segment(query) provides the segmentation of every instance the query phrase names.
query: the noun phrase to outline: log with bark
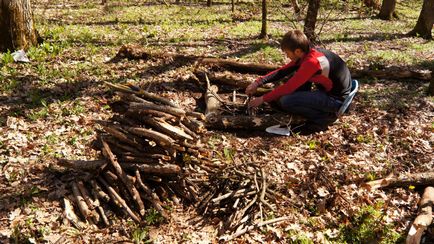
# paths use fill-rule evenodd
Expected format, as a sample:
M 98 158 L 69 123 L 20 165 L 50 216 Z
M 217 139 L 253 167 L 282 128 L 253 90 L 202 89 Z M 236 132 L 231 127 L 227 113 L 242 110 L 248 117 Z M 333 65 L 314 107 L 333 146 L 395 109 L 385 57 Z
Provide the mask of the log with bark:
M 434 185 L 434 171 L 430 171 L 426 172 L 410 174 L 404 174 L 397 176 L 389 176 L 385 178 L 368 182 L 366 184 L 369 188 L 373 189 L 377 189 L 389 187 L 407 187 L 411 185 L 420 185 L 425 186 L 430 185 Z
M 279 124 L 283 126 L 288 126 L 290 129 L 292 125 L 301 123 L 305 121 L 305 119 L 299 116 L 282 113 L 274 113 L 276 114 L 254 115 L 215 115 L 209 116 L 206 122 L 206 127 L 209 129 L 218 129 L 222 130 L 229 129 L 253 129 L 262 130 L 270 126 Z
M 433 211 L 434 201 L 434 187 L 430 187 L 432 186 L 426 188 L 419 203 L 419 211 L 418 215 L 414 221 L 411 226 L 406 240 L 406 244 L 419 244 L 421 241 L 423 233 L 427 230 L 428 226 L 430 226 L 433 220 L 433 214 L 432 216 Z
M 122 58 L 147 60 L 155 58 L 156 59 L 160 59 L 181 60 L 187 63 L 196 63 L 197 65 L 217 67 L 236 72 L 262 75 L 266 74 L 280 67 L 281 66 L 255 63 L 242 63 L 235 60 L 215 58 L 211 57 L 164 53 L 165 54 L 151 53 L 139 46 L 125 45 L 121 47 L 113 61 L 117 61 Z M 398 66 L 394 67 L 388 67 L 387 69 L 381 70 L 366 68 L 362 69 L 350 68 L 351 73 L 353 78 L 372 77 L 372 78 L 389 79 L 393 80 L 408 79 L 430 80 L 432 75 L 429 70 L 419 70 L 406 67 L 401 67 Z M 233 82 L 229 80 L 229 83 L 240 83 L 235 80 Z

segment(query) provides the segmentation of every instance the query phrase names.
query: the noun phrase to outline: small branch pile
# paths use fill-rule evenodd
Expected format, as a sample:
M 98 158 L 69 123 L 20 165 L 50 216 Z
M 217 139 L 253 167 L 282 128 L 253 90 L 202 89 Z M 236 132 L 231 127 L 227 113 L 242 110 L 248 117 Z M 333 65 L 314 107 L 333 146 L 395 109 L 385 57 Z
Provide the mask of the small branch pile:
M 212 167 L 219 167 L 207 160 L 208 153 L 199 142 L 198 134 L 205 131 L 201 120 L 205 119 L 201 113 L 187 112 L 166 99 L 147 92 L 131 85 L 118 85 L 106 83 L 118 93 L 121 99 L 112 105 L 117 114 L 108 121 L 95 121 L 103 127 L 104 132 L 100 134 L 97 146 L 101 149 L 104 159 L 91 161 L 79 161 L 61 160 L 59 164 L 77 169 L 96 172 L 97 176 L 85 182 L 77 181 L 72 184 L 73 201 L 65 197 L 66 216 L 77 227 L 82 226 L 73 210 L 73 202 L 79 209 L 81 214 L 91 224 L 106 226 L 110 224 L 101 202 L 116 206 L 116 210 L 122 212 L 138 223 L 142 223 L 148 206 L 152 207 L 160 213 L 163 218 L 169 218 L 162 203 L 164 199 L 171 199 L 175 202 L 180 202 L 179 198 L 188 202 L 195 202 L 199 199 L 198 194 L 200 187 L 194 182 L 198 178 L 206 177 L 207 173 L 203 169 L 212 171 Z
M 210 176 L 210 180 L 204 185 L 204 196 L 197 205 L 197 210 L 204 216 L 210 218 L 218 217 L 221 220 L 219 224 L 219 232 L 220 240 L 225 241 L 231 240 L 253 229 L 264 225 L 287 220 L 287 218 L 283 217 L 270 220 L 270 217 L 276 213 L 276 207 L 277 199 L 286 198 L 273 190 L 276 187 L 268 181 L 267 176 L 263 169 L 257 167 L 253 164 L 242 164 L 242 165 L 227 167 L 218 174 Z

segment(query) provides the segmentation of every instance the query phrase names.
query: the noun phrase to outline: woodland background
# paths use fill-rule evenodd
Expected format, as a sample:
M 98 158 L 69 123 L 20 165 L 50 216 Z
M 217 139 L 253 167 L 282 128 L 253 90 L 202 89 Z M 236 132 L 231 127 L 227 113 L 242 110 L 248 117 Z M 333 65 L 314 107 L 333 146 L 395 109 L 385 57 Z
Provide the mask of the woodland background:
M 267 30 L 261 35 L 262 20 L 261 1 L 234 1 L 234 10 L 230 1 L 203 2 L 199 1 L 142 1 L 132 0 L 102 1 L 32 0 L 31 6 L 40 43 L 25 47 L 30 63 L 14 63 L 11 49 L 0 54 L 0 241 L 17 243 L 108 242 L 143 242 L 151 240 L 157 243 L 188 242 L 217 242 L 218 238 L 212 221 L 202 226 L 193 226 L 187 221 L 199 215 L 191 204 L 176 204 L 167 200 L 170 219 L 164 222 L 156 211 L 148 210 L 144 224 L 139 225 L 127 218 L 116 218 L 111 226 L 97 230 L 90 228 L 79 230 L 65 220 L 62 198 L 71 193 L 70 182 L 82 176 L 82 172 L 58 166 L 58 159 L 89 160 L 101 158 L 100 152 L 91 147 L 101 127 L 94 120 L 106 120 L 114 114 L 109 105 L 115 95 L 103 82 L 130 83 L 170 99 L 185 109 L 203 112 L 203 86 L 191 81 L 193 64 L 161 59 L 112 61 L 122 46 L 132 44 L 150 52 L 197 55 L 234 59 L 238 61 L 280 65 L 286 62 L 277 42 L 288 29 L 303 28 L 308 2 L 299 0 L 300 13 L 295 13 L 292 3 L 285 1 L 268 1 Z M 407 35 L 415 26 L 424 1 L 396 1 L 396 17 L 384 21 L 377 17 L 381 3 L 356 1 L 322 0 L 320 4 L 314 35 L 317 45 L 332 50 L 341 56 L 353 70 L 364 70 L 358 78 L 360 87 L 349 114 L 341 118 L 327 131 L 305 136 L 276 137 L 257 130 L 207 131 L 201 140 L 212 153 L 213 157 L 227 164 L 250 162 L 265 170 L 290 200 L 283 200 L 272 217 L 289 216 L 289 221 L 256 229 L 238 238 L 240 242 L 333 243 L 399 243 L 405 240 L 411 224 L 418 212 L 418 202 L 425 187 L 412 184 L 382 189 L 369 189 L 363 186 L 365 182 L 406 173 L 433 172 L 434 115 L 433 98 L 427 94 L 430 70 L 434 69 L 434 43 L 431 38 Z M 425 244 L 433 240 L 433 227 L 425 232 Z M 245 80 L 254 80 L 255 76 L 246 76 Z

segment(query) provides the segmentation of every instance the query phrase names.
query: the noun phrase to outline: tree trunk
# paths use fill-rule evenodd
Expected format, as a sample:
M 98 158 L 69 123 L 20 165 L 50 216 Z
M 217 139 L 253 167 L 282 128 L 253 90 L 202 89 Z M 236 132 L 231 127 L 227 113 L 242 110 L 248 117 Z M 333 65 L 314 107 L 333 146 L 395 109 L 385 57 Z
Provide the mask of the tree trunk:
M 413 30 L 408 33 L 408 35 L 415 36 L 420 36 L 426 39 L 432 39 L 432 29 L 434 22 L 434 0 L 424 0 L 421 12 L 420 13 L 417 23 Z
M 383 2 L 378 17 L 383 20 L 392 20 L 394 12 L 395 12 L 396 0 L 383 0 Z
M 209 8 L 212 4 L 212 0 L 207 0 L 207 5 Z
M 235 0 L 231 0 L 231 9 L 232 13 L 235 12 Z
M 31 8 L 30 0 L 0 0 L 0 52 L 3 52 L 9 50 L 27 49 L 31 46 L 37 43 L 37 34 L 35 28 L 34 29 L 33 14 Z
M 259 38 L 265 38 L 267 35 L 267 0 L 262 0 L 262 25 L 261 32 L 259 36 Z
M 320 0 L 309 0 L 309 3 L 306 17 L 305 19 L 304 32 L 308 38 L 312 41 L 316 40 L 315 31 L 315 27 L 320 6 Z

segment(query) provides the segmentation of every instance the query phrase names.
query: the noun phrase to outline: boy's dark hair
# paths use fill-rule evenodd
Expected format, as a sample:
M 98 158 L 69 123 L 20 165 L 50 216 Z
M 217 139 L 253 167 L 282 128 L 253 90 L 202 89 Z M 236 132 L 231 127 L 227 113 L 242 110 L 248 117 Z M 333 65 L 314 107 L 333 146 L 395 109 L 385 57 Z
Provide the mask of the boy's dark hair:
M 283 37 L 281 41 L 281 49 L 284 50 L 289 50 L 293 52 L 297 49 L 301 49 L 304 53 L 308 53 L 311 47 L 311 44 L 309 40 L 303 32 L 299 30 L 291 30 L 286 33 Z

